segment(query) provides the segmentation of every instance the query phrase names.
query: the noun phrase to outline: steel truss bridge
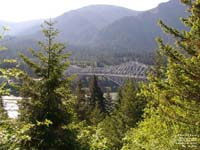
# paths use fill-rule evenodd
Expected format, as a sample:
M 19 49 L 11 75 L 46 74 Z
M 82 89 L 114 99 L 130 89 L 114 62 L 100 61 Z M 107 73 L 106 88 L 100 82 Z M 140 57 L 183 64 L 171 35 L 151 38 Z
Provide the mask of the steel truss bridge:
M 98 76 L 102 76 L 114 82 L 119 85 L 122 85 L 126 79 L 141 80 L 146 80 L 146 74 L 149 67 L 149 66 L 146 65 L 138 62 L 136 61 L 133 61 L 125 63 L 119 65 L 115 65 L 106 67 L 91 67 L 81 68 L 77 66 L 73 65 L 70 66 L 68 70 L 69 74 L 76 74 L 79 76 L 91 76 L 95 75 Z

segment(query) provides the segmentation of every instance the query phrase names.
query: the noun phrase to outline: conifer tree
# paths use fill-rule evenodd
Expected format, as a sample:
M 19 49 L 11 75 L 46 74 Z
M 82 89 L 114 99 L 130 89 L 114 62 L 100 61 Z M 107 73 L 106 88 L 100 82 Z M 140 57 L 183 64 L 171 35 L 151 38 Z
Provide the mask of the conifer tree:
M 79 121 L 81 121 L 86 120 L 87 106 L 88 106 L 87 103 L 85 95 L 85 91 L 83 89 L 82 83 L 81 79 L 78 79 L 77 83 L 76 94 L 77 99 L 76 97 L 75 107 L 75 111 L 77 115 Z
M 129 129 L 134 127 L 136 126 L 138 121 L 142 119 L 143 110 L 145 106 L 146 103 L 142 96 L 137 95 L 140 93 L 139 87 L 135 87 L 137 86 L 130 80 L 127 80 L 124 85 L 121 89 L 121 97 L 120 95 L 121 102 L 116 109 L 113 110 L 103 121 L 98 124 L 96 133 L 93 140 L 92 139 L 91 145 L 92 149 L 96 149 L 115 150 L 119 150 L 121 149 L 123 145 L 123 141 L 122 139 L 124 138 L 125 134 Z
M 89 104 L 88 102 L 89 109 L 88 107 L 89 112 L 88 112 L 90 120 L 94 120 L 90 122 L 93 122 L 98 123 L 100 121 L 104 118 L 106 112 L 106 108 L 105 99 L 103 96 L 103 91 L 102 93 L 101 89 L 98 84 L 97 77 L 94 75 L 90 81 L 89 86 Z
M 136 123 L 142 118 L 143 110 L 145 106 L 145 104 L 144 100 L 140 99 L 137 95 L 138 92 L 139 94 L 139 91 L 136 86 L 136 84 L 134 84 L 132 80 L 127 80 L 122 88 L 121 95 L 122 93 L 121 103 L 119 107 L 119 110 L 124 119 L 125 123 L 126 124 L 130 127 L 132 127 L 136 126 Z
M 167 59 L 167 66 L 161 65 L 157 68 L 155 68 L 156 72 L 156 77 L 152 73 L 149 78 L 150 80 L 148 86 L 143 91 L 149 101 L 148 106 L 145 110 L 145 120 L 139 124 L 139 128 L 131 130 L 126 137 L 126 143 L 123 150 L 127 150 L 133 147 L 137 150 L 142 149 L 151 150 L 153 145 L 155 149 L 162 149 L 193 150 L 198 150 L 200 147 L 200 126 L 199 122 L 200 114 L 200 66 L 200 46 L 199 42 L 200 36 L 200 0 L 182 0 L 182 2 L 188 6 L 188 10 L 190 14 L 187 18 L 181 18 L 182 22 L 189 28 L 187 31 L 179 31 L 165 24 L 161 20 L 159 23 L 163 30 L 174 38 L 175 44 L 171 45 L 167 43 L 164 43 L 162 39 L 157 39 L 160 55 Z M 187 135 L 195 136 L 193 143 L 187 143 L 191 139 Z M 182 143 L 178 141 L 182 139 Z
M 106 110 L 108 113 L 111 113 L 115 106 L 114 107 L 114 103 L 109 90 L 108 88 L 107 91 L 105 98 Z
M 98 84 L 98 81 L 96 76 L 94 75 L 91 80 L 89 84 L 90 98 L 90 102 L 93 108 L 94 107 L 97 105 L 98 105 L 98 106 L 101 111 L 101 112 L 105 112 L 105 101 L 103 95 L 103 93 L 100 88 Z
M 68 107 L 73 97 L 72 96 L 69 87 L 69 77 L 64 75 L 64 71 L 66 70 L 69 65 L 69 54 L 64 52 L 65 48 L 64 44 L 55 42 L 55 39 L 59 32 L 54 27 L 55 22 L 51 20 L 44 22 L 42 31 L 46 39 L 46 42 L 39 42 L 40 47 L 43 48 L 39 52 L 32 49 L 29 50 L 34 58 L 35 59 L 31 59 L 26 56 L 22 54 L 20 55 L 23 61 L 28 65 L 29 65 L 36 75 L 38 79 L 34 79 L 27 75 L 24 76 L 23 80 L 23 84 L 21 90 L 21 95 L 23 99 L 20 104 L 20 115 L 19 120 L 27 124 L 32 124 L 33 126 L 26 134 L 29 138 L 29 140 L 26 140 L 21 143 L 21 149 L 33 149 L 42 150 L 46 149 L 51 150 L 72 150 L 76 149 L 75 136 L 73 132 L 67 127 L 71 121 L 71 108 Z
M 169 117 L 176 119 L 180 122 L 188 123 L 190 125 L 199 125 L 199 118 L 198 120 L 199 114 L 199 104 L 200 96 L 199 92 L 200 86 L 200 67 L 199 69 L 200 62 L 199 57 L 200 59 L 200 50 L 199 52 L 200 47 L 199 43 L 200 35 L 200 17 L 199 13 L 200 9 L 200 1 L 198 0 L 194 1 L 186 0 L 181 1 L 189 6 L 189 12 L 192 14 L 187 18 L 181 18 L 182 22 L 191 29 L 188 31 L 179 31 L 173 28 L 168 26 L 161 21 L 159 21 L 159 24 L 164 31 L 165 32 L 175 38 L 176 41 L 174 46 L 169 45 L 164 43 L 161 39 L 158 39 L 158 42 L 160 50 L 167 59 L 168 60 L 167 69 L 167 73 L 168 85 L 166 84 L 167 89 L 165 92 L 163 91 L 162 99 L 166 101 L 166 103 L 162 103 L 164 107 L 163 112 L 169 115 Z M 193 116 L 192 118 L 189 116 Z

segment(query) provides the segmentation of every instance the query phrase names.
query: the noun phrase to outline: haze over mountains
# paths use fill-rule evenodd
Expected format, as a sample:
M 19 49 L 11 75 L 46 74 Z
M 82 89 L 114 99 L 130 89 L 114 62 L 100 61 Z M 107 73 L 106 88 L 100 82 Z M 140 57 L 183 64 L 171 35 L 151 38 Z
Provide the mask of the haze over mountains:
M 125 8 L 107 5 L 92 5 L 68 12 L 54 19 L 58 22 L 56 26 L 59 30 L 61 32 L 58 39 L 63 42 L 67 42 L 69 46 L 69 49 L 73 51 L 74 55 L 84 57 L 84 55 L 96 55 L 105 53 L 107 55 L 123 55 L 131 53 L 136 56 L 146 55 L 152 52 L 156 48 L 155 37 L 160 36 L 166 38 L 157 24 L 157 20 L 160 19 L 170 25 L 179 29 L 186 29 L 181 23 L 179 19 L 180 16 L 186 16 L 185 7 L 179 3 L 179 0 L 172 0 L 161 4 L 156 8 L 142 12 L 135 11 Z M 40 25 L 42 20 L 14 24 L 10 23 L 0 22 L 1 25 L 9 25 L 12 29 L 9 36 L 6 37 L 1 43 L 8 47 L 9 51 L 9 56 L 16 56 L 18 51 L 26 52 L 29 47 L 37 48 L 37 41 L 42 39 L 42 35 L 40 32 Z M 8 51 L 4 53 L 8 55 Z
M 124 17 L 114 22 L 101 30 L 96 37 L 94 43 L 98 43 L 98 47 L 111 48 L 115 46 L 117 50 L 121 49 L 125 49 L 125 50 L 129 49 L 133 51 L 149 51 L 153 50 L 156 46 L 155 40 L 155 37 L 160 36 L 164 36 L 163 32 L 161 30 L 157 24 L 157 21 L 160 19 L 164 21 L 167 24 L 171 26 L 175 27 L 179 29 L 184 29 L 184 27 L 180 21 L 180 19 L 179 21 L 180 16 L 186 16 L 187 14 L 184 10 L 184 6 L 180 5 L 178 0 L 172 0 L 172 1 L 165 3 L 161 4 L 156 8 L 142 13 L 137 16 L 132 16 Z

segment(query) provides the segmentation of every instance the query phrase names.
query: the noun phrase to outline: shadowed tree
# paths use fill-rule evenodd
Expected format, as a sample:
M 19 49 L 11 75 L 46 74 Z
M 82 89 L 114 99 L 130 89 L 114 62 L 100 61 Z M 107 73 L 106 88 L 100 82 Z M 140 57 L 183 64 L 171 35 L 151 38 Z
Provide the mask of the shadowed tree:
M 88 108 L 89 112 L 89 116 L 91 120 L 94 120 L 91 122 L 95 122 L 97 123 L 103 119 L 106 113 L 106 109 L 105 98 L 103 97 L 103 93 L 100 87 L 99 88 L 97 77 L 94 75 L 90 81 L 89 86 L 89 104 L 88 102 L 89 110 Z
M 76 92 L 76 96 L 75 107 L 75 111 L 77 115 L 79 121 L 82 121 L 87 119 L 86 112 L 87 114 L 87 101 L 85 95 L 86 95 L 84 89 L 83 91 L 83 87 L 81 79 L 78 79 L 77 83 Z

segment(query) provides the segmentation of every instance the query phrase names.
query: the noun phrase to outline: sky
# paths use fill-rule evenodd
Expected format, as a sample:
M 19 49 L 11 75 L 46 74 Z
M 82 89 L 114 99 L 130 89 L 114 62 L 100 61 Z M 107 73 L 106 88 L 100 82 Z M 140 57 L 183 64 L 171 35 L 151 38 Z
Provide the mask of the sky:
M 156 7 L 159 3 L 168 1 L 170 0 L 0 0 L 0 20 L 16 22 L 32 20 L 38 19 L 53 18 L 58 16 L 68 11 L 72 10 L 86 6 L 96 4 L 107 4 L 125 7 L 130 9 L 142 11 L 143 10 L 147 10 Z

